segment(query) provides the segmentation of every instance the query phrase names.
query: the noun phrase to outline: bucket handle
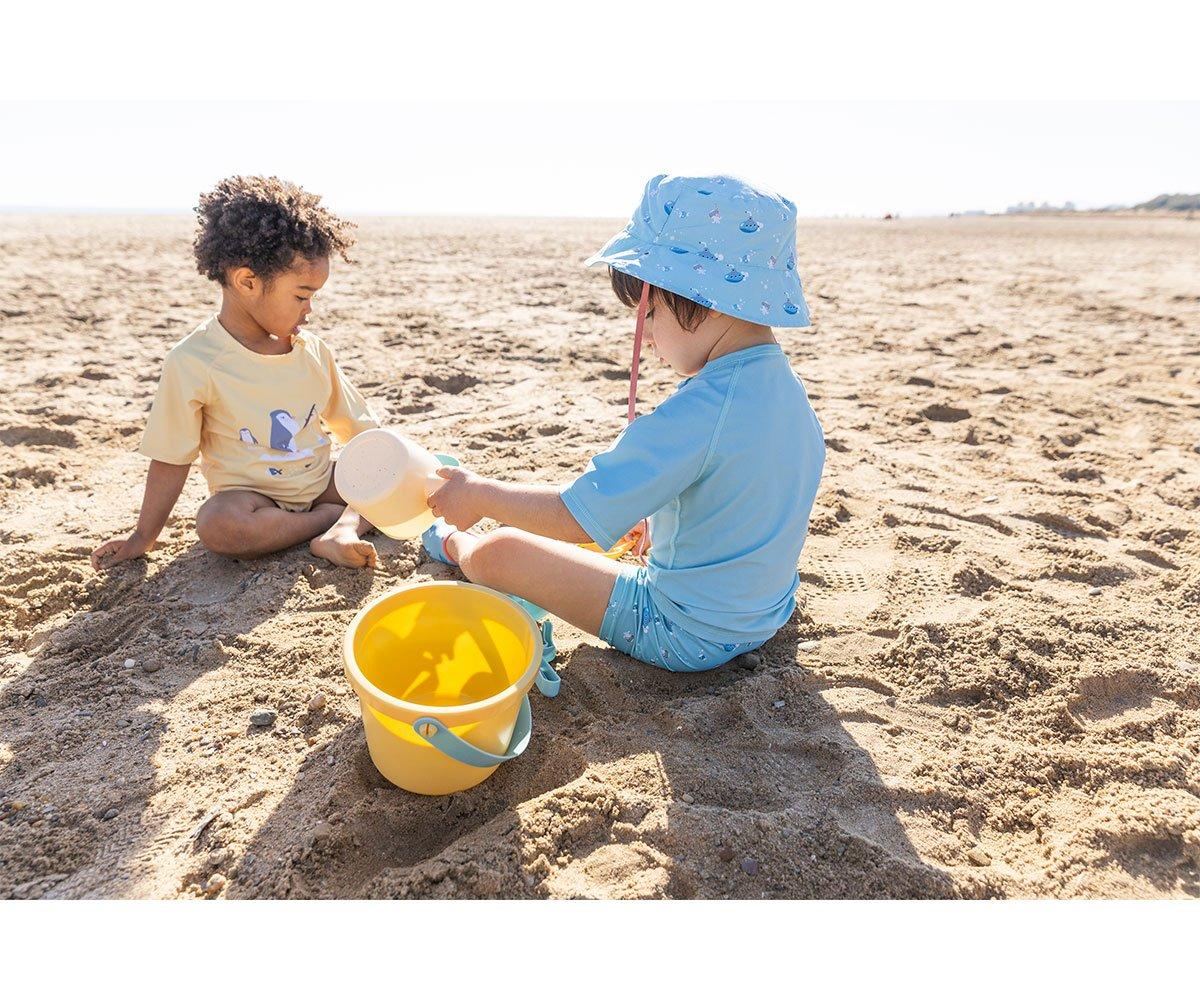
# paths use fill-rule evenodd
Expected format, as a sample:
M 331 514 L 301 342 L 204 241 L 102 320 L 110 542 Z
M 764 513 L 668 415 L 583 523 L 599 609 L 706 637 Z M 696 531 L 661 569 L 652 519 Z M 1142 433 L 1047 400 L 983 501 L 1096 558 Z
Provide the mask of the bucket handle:
M 504 754 L 499 755 L 486 752 L 462 739 L 437 719 L 432 717 L 422 717 L 412 724 L 417 735 L 447 756 L 462 764 L 482 768 L 494 767 L 519 756 L 528 746 L 532 729 L 532 714 L 527 694 L 522 701 L 508 749 Z

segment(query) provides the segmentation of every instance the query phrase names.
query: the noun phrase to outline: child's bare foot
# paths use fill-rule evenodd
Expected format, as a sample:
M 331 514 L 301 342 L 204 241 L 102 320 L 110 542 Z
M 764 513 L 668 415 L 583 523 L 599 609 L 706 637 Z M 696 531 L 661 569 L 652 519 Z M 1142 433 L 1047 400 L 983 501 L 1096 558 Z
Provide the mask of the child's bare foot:
M 354 526 L 340 520 L 327 531 L 310 542 L 310 551 L 336 565 L 358 568 L 372 568 L 376 566 L 377 554 L 374 545 L 370 542 L 360 538 Z

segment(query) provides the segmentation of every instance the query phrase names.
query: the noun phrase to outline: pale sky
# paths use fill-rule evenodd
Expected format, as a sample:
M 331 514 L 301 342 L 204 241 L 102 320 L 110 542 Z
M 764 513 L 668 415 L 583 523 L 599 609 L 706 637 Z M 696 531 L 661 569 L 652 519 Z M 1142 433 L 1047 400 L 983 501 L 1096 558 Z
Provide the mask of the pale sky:
M 1000 211 L 1018 201 L 1074 202 L 1081 208 L 1142 201 L 1162 192 L 1200 192 L 1200 102 L 858 102 L 676 104 L 593 102 L 317 103 L 89 102 L 0 103 L 0 207 L 189 212 L 199 192 L 232 173 L 276 173 L 323 195 L 330 208 L 346 214 L 475 214 L 625 217 L 632 211 L 645 180 L 656 173 L 732 172 L 774 188 L 795 201 L 803 215 L 939 215 L 966 210 Z

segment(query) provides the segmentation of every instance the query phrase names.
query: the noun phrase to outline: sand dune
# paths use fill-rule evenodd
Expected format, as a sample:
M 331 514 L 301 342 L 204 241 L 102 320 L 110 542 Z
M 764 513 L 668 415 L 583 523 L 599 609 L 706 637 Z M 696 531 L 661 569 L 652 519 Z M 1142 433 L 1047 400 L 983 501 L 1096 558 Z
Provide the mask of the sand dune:
M 470 792 L 429 800 L 391 788 L 373 769 L 339 657 L 341 632 L 364 600 L 406 580 L 452 576 L 409 544 L 382 539 L 374 574 L 330 568 L 301 549 L 245 565 L 203 552 L 192 527 L 205 488 L 195 472 L 157 551 L 105 578 L 87 567 L 92 546 L 133 525 L 145 464 L 134 452 L 166 349 L 211 311 L 215 295 L 190 266 L 188 219 L 0 217 L 0 897 L 345 896 L 411 897 L 1194 896 L 1200 894 L 1200 335 L 1200 223 L 1166 219 L 1006 218 L 804 224 L 800 257 L 817 326 L 782 339 L 807 384 L 829 439 L 829 463 L 802 566 L 802 609 L 763 651 L 762 665 L 682 678 L 645 668 L 559 624 L 561 696 L 534 699 L 535 735 L 528 754 Z M 601 275 L 577 264 L 613 230 L 611 222 L 365 221 L 356 266 L 338 266 L 314 325 L 390 423 L 488 474 L 565 482 L 621 429 L 631 324 Z M 669 391 L 672 376 L 651 361 L 643 383 L 643 408 Z M 269 730 L 249 726 L 249 713 L 266 705 L 280 714 Z

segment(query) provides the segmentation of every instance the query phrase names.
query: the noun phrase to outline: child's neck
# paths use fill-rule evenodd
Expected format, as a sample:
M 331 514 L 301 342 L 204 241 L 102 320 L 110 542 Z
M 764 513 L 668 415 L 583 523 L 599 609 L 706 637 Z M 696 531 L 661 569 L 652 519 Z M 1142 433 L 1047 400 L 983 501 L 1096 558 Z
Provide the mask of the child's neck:
M 223 292 L 221 304 L 218 314 L 218 321 L 225 330 L 246 348 L 257 353 L 266 354 L 286 353 L 291 348 L 289 343 L 280 344 L 280 340 L 262 327 L 235 297 Z
M 713 361 L 720 357 L 751 347 L 778 343 L 770 327 L 750 323 L 730 317 L 728 323 L 718 337 L 708 355 L 705 364 Z

